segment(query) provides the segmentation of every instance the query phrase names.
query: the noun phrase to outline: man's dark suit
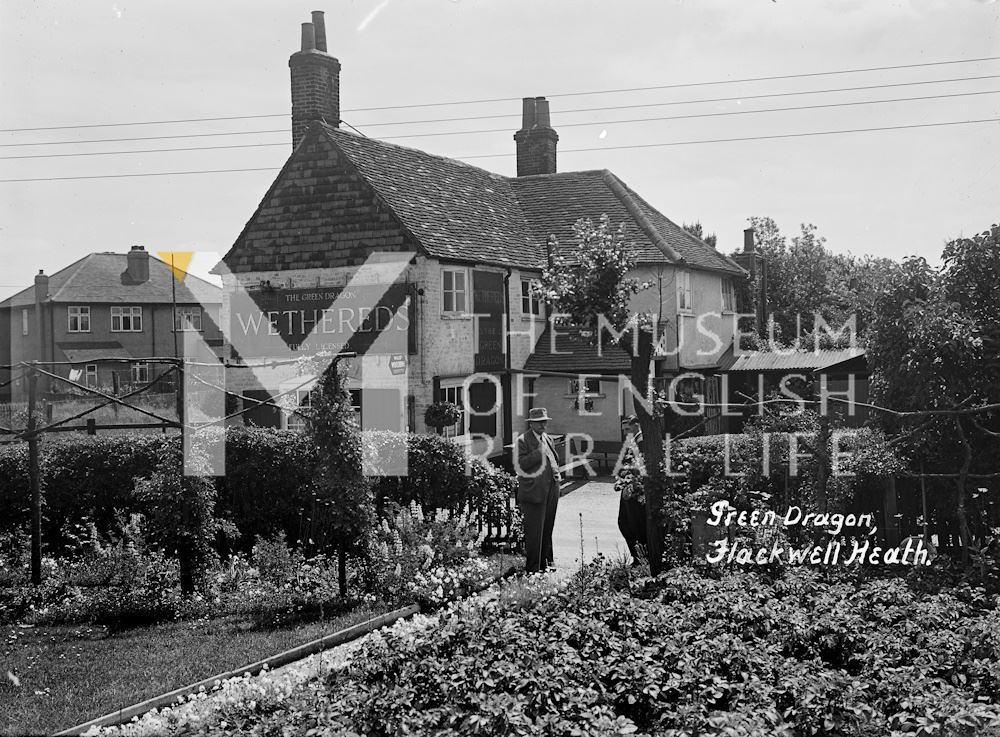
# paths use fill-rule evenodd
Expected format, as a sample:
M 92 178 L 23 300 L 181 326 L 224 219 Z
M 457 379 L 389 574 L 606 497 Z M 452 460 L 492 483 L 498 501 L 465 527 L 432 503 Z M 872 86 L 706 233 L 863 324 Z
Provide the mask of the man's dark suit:
M 558 468 L 552 466 L 541 443 L 546 443 L 551 451 L 551 458 L 557 458 L 554 445 L 548 435 L 543 433 L 540 439 L 533 430 L 529 430 L 517 438 L 516 468 L 519 478 L 517 501 L 523 515 L 527 572 L 539 571 L 553 564 L 552 533 L 559 497 L 559 489 L 561 478 Z

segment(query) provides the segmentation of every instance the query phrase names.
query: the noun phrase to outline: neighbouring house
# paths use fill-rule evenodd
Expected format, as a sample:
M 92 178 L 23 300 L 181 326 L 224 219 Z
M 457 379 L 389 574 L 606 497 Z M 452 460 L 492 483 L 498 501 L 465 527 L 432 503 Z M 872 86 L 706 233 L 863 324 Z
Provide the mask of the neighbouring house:
M 0 302 L 0 329 L 9 334 L 0 334 L 0 366 L 35 360 L 53 363 L 52 372 L 93 388 L 117 389 L 150 383 L 167 367 L 143 359 L 183 356 L 182 331 L 199 331 L 214 350 L 221 352 L 222 335 L 218 325 L 222 291 L 216 286 L 187 273 L 175 280 L 170 266 L 149 253 L 141 246 L 135 246 L 127 253 L 92 253 L 51 275 L 37 274 L 34 285 Z M 0 401 L 22 401 L 27 387 L 23 379 L 17 379 L 0 393 Z M 46 393 L 66 393 L 68 384 L 41 379 L 39 389 Z M 41 307 L 41 335 L 35 315 L 36 298 Z M 8 378 L 0 374 L 0 384 Z
M 340 62 L 328 53 L 322 12 L 303 26 L 301 50 L 290 56 L 293 151 L 216 271 L 224 282 L 222 319 L 234 334 L 271 327 L 291 349 L 318 321 L 335 320 L 329 305 L 356 297 L 352 278 L 373 253 L 407 253 L 413 256 L 383 304 L 396 316 L 399 338 L 388 349 L 368 342 L 346 362 L 350 389 L 364 426 L 425 431 L 424 410 L 435 401 L 467 402 L 476 413 L 495 408 L 493 413 L 464 416 L 445 433 L 461 443 L 477 433 L 498 455 L 522 427 L 528 405 L 547 406 L 555 417 L 551 432 L 587 431 L 607 440 L 620 439 L 620 417 L 631 410 L 611 383 L 584 381 L 600 419 L 575 413 L 574 374 L 627 375 L 629 358 L 618 348 L 597 357 L 577 344 L 571 356 L 552 354 L 545 309 L 530 292 L 555 247 L 569 248 L 575 220 L 609 215 L 613 225 L 622 224 L 638 263 L 634 276 L 654 285 L 634 297 L 635 310 L 659 312 L 674 355 L 660 362 L 662 375 L 691 371 L 714 378 L 722 355 L 732 343 L 737 292 L 746 280 L 748 270 L 675 224 L 608 170 L 558 172 L 556 166 L 558 136 L 551 124 L 549 102 L 542 97 L 522 100 L 522 127 L 514 134 L 518 176 L 503 176 L 459 161 L 352 133 L 340 128 Z M 308 402 L 309 387 L 296 366 L 284 365 L 249 370 L 233 368 L 227 376 L 227 385 L 250 401 L 294 393 L 293 401 Z M 282 426 L 296 423 L 294 414 L 258 406 L 247 421 Z M 225 354 L 236 361 L 276 359 L 275 350 L 234 350 L 230 340 Z M 357 327 L 370 322 L 346 306 L 338 317 Z M 405 391 L 393 378 L 406 374 Z

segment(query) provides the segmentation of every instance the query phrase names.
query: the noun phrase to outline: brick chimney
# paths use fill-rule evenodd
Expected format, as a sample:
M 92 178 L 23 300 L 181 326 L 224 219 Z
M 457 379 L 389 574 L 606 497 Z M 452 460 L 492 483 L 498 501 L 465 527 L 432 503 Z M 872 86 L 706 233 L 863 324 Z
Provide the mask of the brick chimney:
M 517 160 L 517 177 L 541 174 L 556 174 L 556 152 L 558 135 L 550 126 L 549 102 L 543 97 L 522 98 L 522 128 L 515 133 Z
M 766 337 L 769 312 L 767 301 L 768 277 L 767 264 L 762 255 L 755 248 L 755 230 L 747 227 L 744 231 L 744 244 L 743 251 L 733 255 L 733 260 L 749 272 L 749 278 L 751 282 L 757 282 L 757 290 L 746 290 L 740 308 L 740 312 L 751 312 L 755 314 L 757 331 L 762 337 Z
M 126 271 L 122 273 L 121 280 L 123 285 L 137 285 L 145 283 L 149 280 L 149 255 L 141 245 L 133 245 L 127 256 L 127 266 Z
M 290 56 L 292 115 L 292 129 L 293 149 L 297 147 L 312 121 L 320 120 L 338 128 L 340 120 L 339 80 L 340 64 L 338 60 L 327 53 L 327 41 L 323 11 L 312 11 L 312 22 L 302 23 L 301 50 Z

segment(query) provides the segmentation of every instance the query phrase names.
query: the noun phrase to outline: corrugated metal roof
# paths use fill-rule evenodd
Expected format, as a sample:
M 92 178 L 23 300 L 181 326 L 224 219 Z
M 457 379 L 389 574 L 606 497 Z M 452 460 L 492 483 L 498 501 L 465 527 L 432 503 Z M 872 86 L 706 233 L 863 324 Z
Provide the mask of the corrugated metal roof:
M 744 352 L 735 357 L 735 361 L 728 371 L 733 372 L 758 372 L 803 369 L 815 370 L 831 366 L 856 357 L 865 355 L 865 350 L 857 348 L 847 349 L 824 349 L 817 351 L 760 351 Z

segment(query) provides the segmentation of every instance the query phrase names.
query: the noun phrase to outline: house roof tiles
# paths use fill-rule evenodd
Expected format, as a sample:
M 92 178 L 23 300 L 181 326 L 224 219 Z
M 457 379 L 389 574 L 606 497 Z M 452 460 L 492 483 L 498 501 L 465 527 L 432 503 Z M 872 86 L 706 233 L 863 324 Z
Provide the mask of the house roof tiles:
M 504 265 L 539 271 L 546 263 L 546 244 L 552 234 L 564 247 L 574 241 L 573 225 L 579 218 L 598 218 L 607 213 L 613 225 L 624 224 L 626 238 L 640 263 L 673 263 L 740 274 L 745 273 L 738 265 L 667 219 L 606 169 L 522 177 L 505 177 L 459 161 L 357 135 L 320 123 L 314 123 L 275 181 L 256 212 L 224 260 L 232 271 L 254 270 L 266 261 L 268 269 L 302 268 L 310 258 L 322 260 L 322 254 L 298 254 L 292 241 L 304 243 L 314 235 L 323 236 L 322 215 L 336 196 L 336 189 L 322 186 L 323 170 L 317 165 L 314 183 L 304 183 L 300 169 L 318 152 L 317 143 L 329 142 L 359 173 L 428 255 L 441 259 Z M 257 220 L 287 229 L 280 243 L 269 233 L 251 241 L 246 235 Z M 285 200 L 280 182 L 294 175 L 303 186 L 292 203 Z M 303 231 L 302 216 L 310 211 L 316 216 Z M 266 255 L 255 253 L 262 248 L 275 252 Z M 316 246 L 303 246 L 312 253 Z
M 132 284 L 121 278 L 127 267 L 127 254 L 103 252 L 90 254 L 49 276 L 48 291 L 52 302 L 69 303 L 169 304 L 172 300 L 174 278 L 169 265 L 149 254 L 149 280 L 140 284 Z M 187 273 L 182 282 L 176 283 L 176 301 L 180 304 L 221 304 L 221 291 L 218 287 Z M 0 307 L 22 307 L 34 305 L 34 287 L 30 286 L 0 303 Z

